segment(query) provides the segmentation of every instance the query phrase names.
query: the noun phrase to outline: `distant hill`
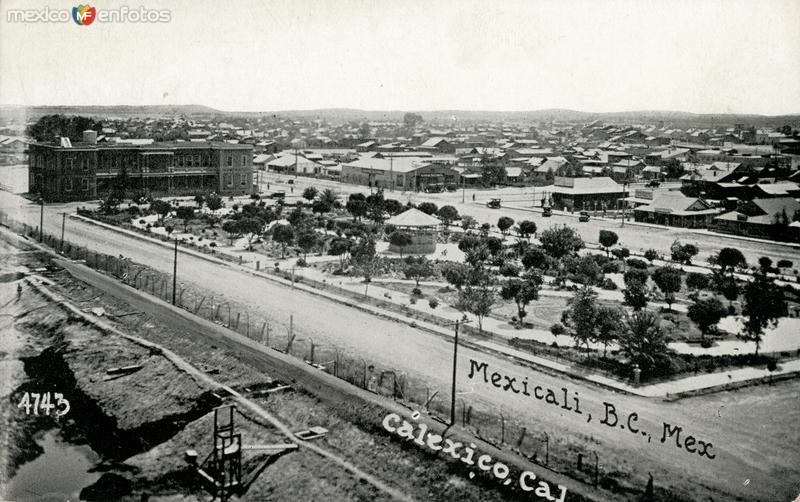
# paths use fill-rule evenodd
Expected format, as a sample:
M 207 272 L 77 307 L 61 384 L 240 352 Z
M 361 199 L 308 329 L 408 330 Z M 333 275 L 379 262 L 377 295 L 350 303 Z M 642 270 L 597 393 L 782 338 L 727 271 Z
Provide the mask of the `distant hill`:
M 531 111 L 432 110 L 407 110 L 421 114 L 426 122 L 445 124 L 449 122 L 466 123 L 491 121 L 557 123 L 587 123 L 597 120 L 608 123 L 625 124 L 662 124 L 675 127 L 718 127 L 742 123 L 759 127 L 778 126 L 787 124 L 800 129 L 800 114 L 789 114 L 774 116 L 747 114 L 699 114 L 677 111 L 665 111 L 587 112 L 565 109 L 544 109 Z M 323 119 L 333 121 L 401 121 L 406 110 L 364 110 L 344 108 L 250 112 L 225 111 L 195 104 L 189 105 L 97 106 L 40 106 L 28 107 L 0 105 L 0 117 L 10 118 L 23 116 L 30 120 L 34 120 L 43 115 L 53 114 L 82 115 L 102 118 L 107 117 L 170 117 L 181 116 L 197 118 L 230 117 L 251 117 L 274 116 L 302 119 Z

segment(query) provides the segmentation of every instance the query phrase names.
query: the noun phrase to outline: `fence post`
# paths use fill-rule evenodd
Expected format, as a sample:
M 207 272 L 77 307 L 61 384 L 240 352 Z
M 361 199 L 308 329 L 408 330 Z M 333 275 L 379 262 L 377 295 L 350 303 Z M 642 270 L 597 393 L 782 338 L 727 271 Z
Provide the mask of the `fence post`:
M 505 443 L 505 419 L 503 414 L 499 413 L 501 421 L 501 445 Z
M 523 427 L 521 431 L 520 436 L 518 440 L 516 445 L 517 449 L 521 449 L 524 440 L 526 435 L 527 431 L 526 427 Z

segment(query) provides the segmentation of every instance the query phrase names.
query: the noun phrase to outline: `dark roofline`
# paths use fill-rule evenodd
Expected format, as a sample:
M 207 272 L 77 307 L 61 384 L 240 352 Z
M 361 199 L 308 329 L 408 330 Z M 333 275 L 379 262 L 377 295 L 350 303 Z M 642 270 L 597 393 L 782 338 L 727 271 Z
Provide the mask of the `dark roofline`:
M 222 142 L 194 141 L 188 142 L 156 142 L 148 144 L 131 144 L 127 143 L 115 144 L 95 144 L 80 142 L 72 142 L 72 147 L 63 147 L 59 144 L 51 143 L 37 142 L 31 143 L 31 146 L 39 146 L 63 151 L 84 150 L 120 150 L 124 149 L 139 150 L 160 150 L 183 149 L 206 149 L 221 150 L 225 149 L 238 150 L 252 150 L 254 145 L 248 144 L 235 144 Z

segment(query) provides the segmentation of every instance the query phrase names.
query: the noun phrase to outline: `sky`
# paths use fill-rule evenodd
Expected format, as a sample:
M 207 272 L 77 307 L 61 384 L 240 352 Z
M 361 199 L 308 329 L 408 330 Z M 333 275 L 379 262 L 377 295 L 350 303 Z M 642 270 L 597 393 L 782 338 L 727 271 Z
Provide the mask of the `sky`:
M 228 111 L 271 111 L 324 108 L 354 108 L 372 110 L 528 110 L 563 108 L 593 112 L 645 110 L 671 110 L 704 113 L 753 113 L 771 115 L 800 112 L 800 1 L 794 0 L 604 0 L 580 1 L 358 0 L 221 1 L 193 0 L 142 0 L 92 2 L 97 12 L 126 7 L 168 11 L 169 21 L 156 23 L 96 21 L 83 27 L 70 19 L 62 23 L 19 22 L 9 18 L 9 10 L 32 9 L 71 10 L 76 4 L 58 0 L 0 0 L 0 104 L 41 105 L 93 105 L 200 104 Z

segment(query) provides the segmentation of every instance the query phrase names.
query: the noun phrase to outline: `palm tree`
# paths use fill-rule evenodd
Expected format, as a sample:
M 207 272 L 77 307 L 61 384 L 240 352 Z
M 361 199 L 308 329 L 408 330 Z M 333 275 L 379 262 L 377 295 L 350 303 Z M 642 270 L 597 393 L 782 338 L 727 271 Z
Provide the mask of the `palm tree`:
M 319 200 L 324 203 L 329 207 L 333 208 L 338 206 L 338 194 L 332 189 L 328 188 L 321 192 L 318 196 Z

